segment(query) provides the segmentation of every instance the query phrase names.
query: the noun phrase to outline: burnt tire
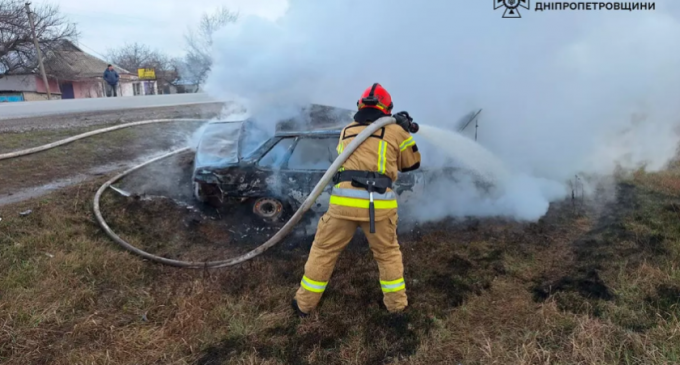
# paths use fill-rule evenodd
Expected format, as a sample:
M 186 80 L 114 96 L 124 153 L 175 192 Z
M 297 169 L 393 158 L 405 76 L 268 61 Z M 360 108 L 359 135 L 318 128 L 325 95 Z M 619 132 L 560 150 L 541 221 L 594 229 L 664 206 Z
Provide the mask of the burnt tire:
M 194 198 L 198 201 L 203 204 L 209 205 L 213 207 L 220 207 L 221 205 L 220 199 L 214 194 L 215 190 L 218 190 L 217 187 L 211 184 L 200 183 L 198 182 L 193 182 L 193 190 Z
M 261 197 L 253 200 L 251 204 L 252 212 L 256 217 L 267 223 L 273 224 L 281 222 L 290 215 L 290 205 L 286 202 L 274 197 Z
M 208 199 L 208 198 L 205 194 L 203 186 L 202 187 L 203 184 L 197 182 L 193 182 L 193 192 L 194 198 L 198 201 L 202 203 L 207 203 Z

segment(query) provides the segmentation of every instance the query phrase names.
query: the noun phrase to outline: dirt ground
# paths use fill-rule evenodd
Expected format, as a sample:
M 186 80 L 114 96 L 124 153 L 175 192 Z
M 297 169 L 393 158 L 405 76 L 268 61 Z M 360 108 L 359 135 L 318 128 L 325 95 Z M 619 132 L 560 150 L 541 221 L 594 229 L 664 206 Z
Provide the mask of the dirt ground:
M 0 362 L 8 364 L 533 364 L 680 364 L 680 166 L 672 166 L 668 171 L 653 174 L 641 172 L 616 182 L 616 195 L 597 210 L 584 202 L 574 206 L 571 201 L 552 205 L 548 214 L 537 223 L 524 224 L 494 219 L 434 222 L 400 234 L 410 306 L 404 317 L 389 316 L 383 308 L 376 266 L 360 231 L 341 257 L 318 312 L 305 319 L 294 317 L 289 302 L 298 285 L 312 238 L 298 233 L 253 260 L 234 267 L 212 271 L 179 269 L 150 263 L 124 251 L 101 232 L 92 214 L 92 196 L 105 178 L 97 177 L 34 199 L 0 205 Z M 216 211 L 192 204 L 185 180 L 191 156 L 179 156 L 122 182 L 119 187 L 146 194 L 127 198 L 108 190 L 102 201 L 103 214 L 112 228 L 131 243 L 165 257 L 192 260 L 227 258 L 250 250 L 272 234 L 239 207 Z M 158 196 L 169 190 L 177 192 L 171 199 Z

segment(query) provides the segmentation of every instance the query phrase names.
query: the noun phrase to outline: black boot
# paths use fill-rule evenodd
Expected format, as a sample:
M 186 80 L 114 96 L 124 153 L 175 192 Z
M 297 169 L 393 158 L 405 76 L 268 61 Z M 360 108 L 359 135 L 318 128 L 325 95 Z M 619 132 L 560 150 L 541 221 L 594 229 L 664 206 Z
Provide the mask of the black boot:
M 296 299 L 293 299 L 292 302 L 292 307 L 296 313 L 300 318 L 304 318 L 309 316 L 309 314 L 302 312 L 299 307 Z

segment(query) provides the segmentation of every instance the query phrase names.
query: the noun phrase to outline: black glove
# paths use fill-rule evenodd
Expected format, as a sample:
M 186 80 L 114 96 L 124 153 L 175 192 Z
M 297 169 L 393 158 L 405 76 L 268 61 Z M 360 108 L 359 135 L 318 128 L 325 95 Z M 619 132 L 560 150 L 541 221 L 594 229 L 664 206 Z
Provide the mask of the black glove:
M 397 124 L 402 127 L 405 131 L 409 132 L 410 131 L 410 127 L 413 120 L 410 116 L 407 111 L 403 111 L 398 113 L 393 116 L 395 119 Z

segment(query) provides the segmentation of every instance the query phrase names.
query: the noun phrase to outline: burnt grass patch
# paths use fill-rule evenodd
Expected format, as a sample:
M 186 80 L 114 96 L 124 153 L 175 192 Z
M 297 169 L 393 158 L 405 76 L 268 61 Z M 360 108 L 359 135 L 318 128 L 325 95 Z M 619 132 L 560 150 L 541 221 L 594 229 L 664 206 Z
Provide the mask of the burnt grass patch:
M 301 277 L 312 238 L 294 235 L 253 260 L 220 271 L 184 270 L 153 264 L 127 253 L 110 241 L 99 229 L 91 214 L 91 198 L 102 181 L 65 189 L 55 195 L 3 208 L 0 236 L 0 298 L 0 317 L 6 318 L 0 333 L 0 360 L 12 364 L 37 363 L 181 363 L 204 364 L 256 363 L 310 364 L 473 363 L 623 363 L 630 358 L 635 363 L 673 363 L 680 351 L 675 350 L 680 301 L 680 283 L 677 276 L 679 226 L 675 207 L 680 201 L 631 184 L 620 184 L 618 195 L 596 220 L 575 211 L 570 202 L 552 205 L 547 215 L 536 223 L 524 224 L 497 219 L 450 220 L 416 225 L 400 234 L 410 308 L 403 315 L 390 315 L 383 306 L 377 265 L 360 230 L 339 259 L 318 310 L 307 318 L 296 318 L 289 305 Z M 225 259 L 251 250 L 275 232 L 258 231 L 259 225 L 234 212 L 220 216 L 173 199 L 154 196 L 123 197 L 108 191 L 101 202 L 104 216 L 119 236 L 153 253 L 179 259 L 204 260 Z M 34 212 L 26 217 L 18 215 L 29 208 Z
M 659 284 L 655 289 L 654 294 L 647 296 L 645 300 L 654 310 L 655 313 L 659 313 L 667 318 L 671 317 L 680 313 L 680 285 L 664 284 Z
M 600 273 L 618 255 L 616 246 L 621 236 L 626 234 L 621 220 L 635 210 L 635 188 L 629 184 L 619 184 L 615 201 L 607 204 L 602 214 L 598 219 L 592 230 L 581 236 L 574 242 L 569 249 L 571 256 L 569 262 L 563 263 L 558 271 L 551 274 L 544 274 L 536 278 L 532 291 L 535 301 L 544 301 L 558 293 L 563 292 L 577 293 L 580 298 L 587 301 L 610 300 L 614 299 L 614 295 L 611 290 L 601 278 Z M 562 302 L 558 302 L 562 309 L 566 310 L 582 308 L 581 303 Z M 574 297 L 570 295 L 559 297 L 573 299 Z
M 612 300 L 614 297 L 610 290 L 599 276 L 597 271 L 591 268 L 588 272 L 579 272 L 573 276 L 566 276 L 561 278 L 557 281 L 549 284 L 550 285 L 543 284 L 534 288 L 533 290 L 536 300 L 540 300 L 545 301 L 553 293 L 564 291 L 568 291 L 575 292 L 587 299 L 602 300 Z
M 639 187 L 632 183 L 618 183 L 616 199 L 607 205 L 591 230 L 574 241 L 570 249 L 571 259 L 563 263 L 558 270 L 550 270 L 536 277 L 532 289 L 534 301 L 543 302 L 553 298 L 561 310 L 570 312 L 610 318 L 623 327 L 638 332 L 654 328 L 657 322 L 654 317 L 660 314 L 667 316 L 679 314 L 680 292 L 677 285 L 659 284 L 651 294 L 631 298 L 624 283 L 616 282 L 621 272 L 634 272 L 642 269 L 644 265 L 659 266 L 667 261 L 677 243 L 678 215 L 675 209 L 678 204 L 677 199 L 657 192 Z M 634 306 L 633 301 L 648 303 L 647 307 L 636 315 L 619 317 L 612 314 L 606 302 Z
M 301 324 L 300 320 L 290 321 L 287 325 L 275 327 L 255 336 L 229 337 L 207 348 L 195 364 L 222 364 L 233 358 L 254 353 L 260 358 L 281 361 L 286 364 L 309 364 L 313 363 L 332 364 L 340 364 L 345 363 L 335 355 L 339 348 L 348 341 L 348 337 L 356 336 L 362 347 L 369 351 L 361 364 L 384 364 L 397 359 L 404 359 L 415 354 L 422 341 L 421 336 L 427 336 L 432 325 L 430 320 L 424 315 L 414 312 L 398 315 L 389 314 L 381 310 L 370 310 L 367 314 L 353 320 L 348 320 L 347 315 L 324 315 L 322 321 L 309 325 Z M 309 360 L 309 355 L 318 353 L 315 360 Z M 357 327 L 363 327 L 364 330 L 356 331 Z
M 471 297 L 483 295 L 491 289 L 496 278 L 507 275 L 506 258 L 510 252 L 526 253 L 536 247 L 548 246 L 545 240 L 557 230 L 555 223 L 568 224 L 570 220 L 551 215 L 547 221 L 525 226 L 499 220 L 495 231 L 480 226 L 477 220 L 440 222 L 437 228 L 425 226 L 404 235 L 401 240 L 410 305 L 408 312 L 400 317 L 387 313 L 382 302 L 377 266 L 373 260 L 365 235 L 359 230 L 339 259 L 328 289 L 322 298 L 315 323 L 296 319 L 254 335 L 230 336 L 206 348 L 198 364 L 226 363 L 231 358 L 251 355 L 292 364 L 324 363 L 333 364 L 342 362 L 331 356 L 350 341 L 360 343 L 365 352 L 361 363 L 382 364 L 412 357 L 434 328 L 434 318 L 442 317 L 466 303 Z M 262 289 L 263 284 L 297 288 L 312 239 L 307 237 L 272 248 L 267 255 L 230 270 L 238 280 L 221 281 L 221 293 L 232 296 L 250 295 Z M 292 296 L 292 292 L 287 296 L 263 298 L 259 305 L 268 308 L 288 304 Z M 276 283 L 263 283 L 261 276 L 251 274 L 265 268 L 276 278 Z M 201 224 L 218 224 L 205 218 Z M 451 239 L 451 231 L 460 233 L 455 239 Z
M 313 331 L 301 334 L 297 333 L 296 325 L 292 322 L 290 325 L 278 327 L 265 331 L 264 335 L 272 341 L 262 342 L 260 336 L 242 337 L 230 337 L 215 345 L 208 347 L 196 362 L 197 365 L 223 364 L 229 360 L 250 353 L 255 353 L 259 358 L 279 360 L 287 364 L 308 364 L 306 357 L 316 349 L 331 353 L 346 334 L 347 327 L 343 324 L 330 321 L 326 323 L 326 329 L 318 328 Z M 333 364 L 342 363 L 337 359 L 333 361 L 329 355 L 324 363 Z
M 197 363 L 206 364 L 225 362 L 234 357 L 251 355 L 292 364 L 323 363 L 341 363 L 330 355 L 352 338 L 367 350 L 362 363 L 380 364 L 414 355 L 433 327 L 433 317 L 441 316 L 462 305 L 471 296 L 478 296 L 489 290 L 495 277 L 504 273 L 504 250 L 492 248 L 492 243 L 476 244 L 458 253 L 459 241 L 450 241 L 447 231 L 451 229 L 461 229 L 460 223 L 450 222 L 446 227 L 435 230 L 426 230 L 421 240 L 404 239 L 402 245 L 409 298 L 414 307 L 402 316 L 388 314 L 383 304 L 377 269 L 364 234 L 359 230 L 339 259 L 331 283 L 320 304 L 317 321 L 310 325 L 307 320 L 292 319 L 286 323 L 256 334 L 236 336 L 232 335 L 206 348 Z M 214 253 L 210 246 L 218 247 L 222 257 L 230 257 L 226 252 L 245 252 L 269 237 L 252 238 L 248 244 L 218 236 L 208 236 L 203 233 L 224 228 L 225 221 L 215 220 L 197 211 L 176 206 L 171 199 L 154 198 L 147 200 L 137 197 L 123 198 L 114 194 L 107 196 L 105 211 L 112 228 L 125 237 L 143 233 L 153 244 L 140 243 L 149 251 L 180 259 L 208 257 L 203 252 Z M 297 244 L 278 245 L 260 257 L 230 269 L 228 279 L 218 279 L 220 292 L 231 297 L 251 296 L 266 287 L 274 285 L 292 289 L 297 289 L 312 238 L 296 238 L 289 239 Z M 293 293 L 286 295 L 267 296 L 258 299 L 258 310 L 271 310 L 289 303 Z M 170 226 L 182 224 L 184 229 L 168 234 Z M 263 281 L 263 270 L 270 274 L 274 281 Z M 134 223 L 116 220 L 135 216 Z M 466 229 L 467 223 L 461 227 L 472 235 L 479 231 Z M 313 360 L 308 359 L 310 353 L 318 354 Z

